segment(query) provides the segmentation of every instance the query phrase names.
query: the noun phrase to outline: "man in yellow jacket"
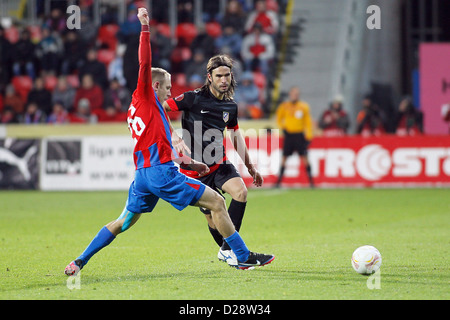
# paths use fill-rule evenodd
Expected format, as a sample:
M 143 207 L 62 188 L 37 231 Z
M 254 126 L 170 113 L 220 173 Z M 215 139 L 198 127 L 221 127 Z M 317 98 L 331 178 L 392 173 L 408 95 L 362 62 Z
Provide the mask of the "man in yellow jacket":
M 287 157 L 291 156 L 294 152 L 298 152 L 301 159 L 302 164 L 304 164 L 311 187 L 314 187 L 314 183 L 312 178 L 311 169 L 307 155 L 307 149 L 313 137 L 312 130 L 312 122 L 309 104 L 300 100 L 300 89 L 297 87 L 292 87 L 289 92 L 289 100 L 280 104 L 276 113 L 278 127 L 283 130 L 284 136 L 284 140 L 283 153 L 279 175 L 276 187 L 279 187 L 283 178 Z

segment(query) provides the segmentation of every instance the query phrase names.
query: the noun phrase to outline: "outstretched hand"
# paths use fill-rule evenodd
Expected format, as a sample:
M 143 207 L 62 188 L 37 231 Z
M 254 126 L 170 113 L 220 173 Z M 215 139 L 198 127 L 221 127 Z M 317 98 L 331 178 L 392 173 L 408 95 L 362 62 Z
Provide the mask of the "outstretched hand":
M 149 25 L 149 19 L 150 21 L 149 15 L 146 8 L 140 8 L 139 7 L 137 16 L 142 26 L 143 25 Z

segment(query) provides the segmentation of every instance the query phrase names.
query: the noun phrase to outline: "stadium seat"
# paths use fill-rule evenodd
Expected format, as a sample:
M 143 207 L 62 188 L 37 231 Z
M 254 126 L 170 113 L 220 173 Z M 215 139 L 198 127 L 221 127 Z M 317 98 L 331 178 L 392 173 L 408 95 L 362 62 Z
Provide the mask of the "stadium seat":
M 20 95 L 24 102 L 25 101 L 26 101 L 28 97 L 28 94 L 31 90 L 33 86 L 33 81 L 31 77 L 24 75 L 20 76 L 14 76 L 12 79 L 12 84 L 16 92 Z
M 254 82 L 257 87 L 262 90 L 263 90 L 267 87 L 266 86 L 267 81 L 265 75 L 261 72 L 253 72 Z
M 107 49 L 100 49 L 99 51 L 98 49 L 97 57 L 98 61 L 103 63 L 104 65 L 105 63 L 105 67 L 108 68 L 108 66 L 115 58 L 115 50 Z
M 17 42 L 19 39 L 19 30 L 14 26 L 12 26 L 4 30 L 4 32 L 5 38 L 13 44 Z
M 46 75 L 44 78 L 44 80 L 45 88 L 50 91 L 53 91 L 56 86 L 56 85 L 58 81 L 57 77 L 54 75 Z
M 194 23 L 181 23 L 177 25 L 176 30 L 176 38 L 180 41 L 184 41 L 185 45 L 189 46 L 197 35 L 198 31 Z
M 209 22 L 205 24 L 206 31 L 211 37 L 216 38 L 220 36 L 221 36 L 222 32 L 221 25 L 217 22 Z
M 74 74 L 71 74 L 66 76 L 67 81 L 70 85 L 72 87 L 76 89 L 80 86 L 80 84 L 78 75 Z
M 189 47 L 176 47 L 172 52 L 171 57 L 171 61 L 175 63 L 179 63 L 190 60 L 192 56 L 192 53 Z
M 156 29 L 157 29 L 159 33 L 169 38 L 171 38 L 171 29 L 169 24 L 165 23 L 160 23 L 156 25 Z
M 117 45 L 118 41 L 116 35 L 120 27 L 116 24 L 105 24 L 107 25 L 102 25 L 99 29 L 97 39 L 100 43 L 101 45 L 105 45 L 111 50 L 116 50 Z

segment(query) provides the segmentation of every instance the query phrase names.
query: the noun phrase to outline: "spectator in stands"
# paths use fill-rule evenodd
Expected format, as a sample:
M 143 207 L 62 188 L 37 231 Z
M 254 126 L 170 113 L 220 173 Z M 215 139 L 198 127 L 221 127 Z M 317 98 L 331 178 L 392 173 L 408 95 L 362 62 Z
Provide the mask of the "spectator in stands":
M 110 83 L 109 89 L 105 92 L 104 97 L 104 107 L 113 107 L 119 112 L 127 112 L 128 109 L 131 102 L 131 94 L 128 89 L 120 85 L 119 81 L 117 79 L 113 79 Z
M 67 110 L 64 107 L 63 103 L 61 101 L 57 101 L 53 103 L 52 111 L 47 120 L 48 123 L 57 124 L 61 124 L 68 123 L 69 121 L 69 114 Z
M 86 61 L 82 65 L 79 70 L 79 75 L 80 81 L 83 79 L 84 75 L 89 74 L 93 77 L 93 81 L 98 85 L 104 90 L 108 88 L 109 84 L 105 65 L 97 60 L 97 50 L 93 49 L 89 49 L 86 56 Z
M 138 35 L 140 34 L 141 26 L 138 18 L 137 17 L 137 9 L 135 4 L 130 4 L 128 8 L 128 13 L 126 21 L 125 21 L 121 24 L 118 32 L 117 35 L 116 35 L 121 43 L 126 43 L 128 37 Z
M 111 81 L 112 79 L 116 79 L 119 81 L 120 85 L 125 86 L 126 84 L 126 80 L 124 76 L 123 69 L 123 56 L 127 45 L 121 44 L 117 46 L 116 50 L 116 54 L 114 59 L 109 65 L 107 70 L 108 74 L 108 80 Z
M 36 55 L 39 60 L 40 64 L 41 74 L 44 75 L 49 75 L 47 74 L 56 75 L 59 70 L 60 60 L 63 54 L 64 48 L 62 40 L 60 36 L 57 32 L 53 32 L 47 27 L 42 28 L 42 39 L 38 44 L 36 50 Z
M 245 69 L 255 71 L 259 70 L 268 77 L 269 71 L 270 65 L 275 56 L 275 45 L 272 37 L 269 35 L 263 32 L 261 24 L 256 24 L 253 29 L 253 31 L 246 35 L 243 40 L 241 52 L 241 56 L 244 62 Z
M 19 121 L 16 113 L 13 109 L 12 107 L 6 105 L 0 114 L 0 123 L 3 124 L 7 124 L 18 123 Z
M 87 99 L 89 103 L 89 111 L 94 113 L 98 110 L 102 110 L 104 99 L 103 90 L 98 85 L 94 83 L 93 78 L 90 74 L 85 74 L 82 79 L 80 88 L 78 88 L 75 97 L 74 104 L 78 109 L 80 104 L 80 100 Z M 85 114 L 84 111 L 86 110 L 82 110 L 81 114 Z
M 240 56 L 242 44 L 243 39 L 240 33 L 236 32 L 236 30 L 232 24 L 223 28 L 223 32 L 221 36 L 217 37 L 214 42 L 216 51 L 221 52 L 223 48 L 227 47 L 231 52 L 233 56 L 238 57 Z
M 150 37 L 152 52 L 152 65 L 155 67 L 159 67 L 164 69 L 170 72 L 171 66 L 170 56 L 173 49 L 172 41 L 167 37 L 159 32 L 155 25 L 150 25 Z
M 45 88 L 45 84 L 43 78 L 37 77 L 34 82 L 34 85 L 31 91 L 29 92 L 27 101 L 29 105 L 31 103 L 36 103 L 38 108 L 45 113 L 46 117 L 50 114 L 51 110 L 52 100 L 52 93 Z
M 222 29 L 224 30 L 225 28 L 230 26 L 234 28 L 236 33 L 243 35 L 245 30 L 245 22 L 247 19 L 247 15 L 243 9 L 242 5 L 239 1 L 235 0 L 230 0 L 227 4 L 226 8 L 225 13 L 221 20 Z
M 399 105 L 398 111 L 396 115 L 396 129 L 395 134 L 401 136 L 408 136 L 419 135 L 423 133 L 423 113 L 414 106 L 410 97 L 406 97 L 402 99 Z
M 194 52 L 199 49 L 203 51 L 205 57 L 210 57 L 215 55 L 216 53 L 216 49 L 214 45 L 211 44 L 214 44 L 215 39 L 208 34 L 206 30 L 205 26 L 199 26 L 197 36 L 195 37 L 190 45 L 191 52 Z
M 279 25 L 278 17 L 276 13 L 271 10 L 267 10 L 266 0 L 257 0 L 255 3 L 255 10 L 250 13 L 246 22 L 245 27 L 245 32 L 251 32 L 256 25 L 259 24 L 261 25 L 264 32 L 270 35 L 276 35 L 278 31 Z
M 55 31 L 61 34 L 67 29 L 66 20 L 62 12 L 59 8 L 53 8 L 50 13 L 50 15 L 44 23 L 44 26 L 52 31 Z
M 193 74 L 188 80 L 188 86 L 190 88 L 186 91 L 192 91 L 202 87 L 205 81 L 204 82 L 204 77 L 201 76 L 197 74 Z
M 83 98 L 78 101 L 77 100 L 76 108 L 75 112 L 69 114 L 69 119 L 71 123 L 97 123 L 98 119 L 97 115 L 91 113 L 90 102 L 87 98 Z
M 358 113 L 357 118 L 357 134 L 361 134 L 363 136 L 370 136 L 372 135 L 377 136 L 381 135 L 385 133 L 384 120 L 384 114 L 379 106 L 373 102 L 372 98 L 368 95 L 363 98 L 362 104 L 362 110 Z
M 10 80 L 11 76 L 11 57 L 12 45 L 9 40 L 5 37 L 4 30 L 0 23 L 0 92 L 6 87 Z
M 37 103 L 33 102 L 29 102 L 26 107 L 26 110 L 21 122 L 25 124 L 34 124 L 45 123 L 47 118 L 45 112 L 38 107 Z
M 82 32 L 79 33 L 80 39 L 87 47 L 92 47 L 95 45 L 97 34 L 98 36 L 98 28 L 94 23 L 87 13 L 88 12 L 82 12 L 81 15 L 80 23 L 82 27 Z
M 60 102 L 63 106 L 66 111 L 72 111 L 74 104 L 74 102 L 76 91 L 68 82 L 66 76 L 62 75 L 58 77 L 57 83 L 52 93 L 52 103 Z
M 450 132 L 450 103 L 445 103 L 447 104 L 442 105 L 441 110 L 441 115 L 443 120 L 448 123 L 449 127 L 449 134 Z
M 220 1 L 203 1 L 202 8 L 203 22 L 208 22 L 217 21 L 220 13 Z
M 205 73 L 207 62 L 204 52 L 200 49 L 198 49 L 194 51 L 192 58 L 187 64 L 185 70 L 186 77 L 188 80 L 191 76 L 196 74 L 201 75 L 205 74 Z
M 17 93 L 13 85 L 11 84 L 6 85 L 5 94 L 3 101 L 4 106 L 7 107 L 11 108 L 14 113 L 17 114 L 21 114 L 24 112 L 25 108 L 25 102 L 21 96 Z
M 191 23 L 194 21 L 193 0 L 178 0 L 177 3 L 177 9 L 178 23 Z
M 30 34 L 29 30 L 25 29 L 20 32 L 20 38 L 17 43 L 12 46 L 11 54 L 13 74 L 16 75 L 21 75 L 25 74 L 29 76 L 34 79 L 36 74 L 35 63 L 35 46 L 32 42 L 30 38 Z
M 86 47 L 79 38 L 78 34 L 75 31 L 71 30 L 66 33 L 64 40 L 64 52 L 63 59 L 61 67 L 61 73 L 65 75 L 73 73 L 79 69 L 83 62 L 86 55 Z
M 258 88 L 254 83 L 254 78 L 251 72 L 247 71 L 242 74 L 238 87 L 236 88 L 234 100 L 238 105 L 238 117 L 243 118 L 257 119 L 263 116 L 260 99 L 260 92 Z
M 345 136 L 350 125 L 349 117 L 347 113 L 343 108 L 342 97 L 338 96 L 331 102 L 329 108 L 323 112 L 319 120 L 319 126 L 323 131 L 323 135 L 327 137 Z

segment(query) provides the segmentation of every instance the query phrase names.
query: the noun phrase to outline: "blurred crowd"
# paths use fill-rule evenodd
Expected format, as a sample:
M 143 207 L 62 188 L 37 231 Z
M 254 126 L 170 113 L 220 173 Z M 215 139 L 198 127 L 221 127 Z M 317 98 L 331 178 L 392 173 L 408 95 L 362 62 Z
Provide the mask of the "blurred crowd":
M 0 26 L 0 123 L 87 123 L 125 121 L 132 93 L 136 87 L 138 71 L 138 49 L 140 24 L 136 16 L 138 6 L 145 6 L 145 1 L 127 1 L 127 16 L 124 22 L 118 23 L 118 9 L 113 0 L 108 7 L 108 1 L 102 1 L 100 24 L 96 25 L 93 18 L 93 0 L 76 1 L 81 10 L 81 29 L 69 29 L 66 24 L 68 15 L 66 11 L 69 1 L 51 1 L 51 12 L 45 16 L 41 0 L 37 6 L 39 24 Z M 172 96 L 200 87 L 203 83 L 206 75 L 206 61 L 213 55 L 220 52 L 230 55 L 235 61 L 234 75 L 239 84 L 236 96 L 241 118 L 260 118 L 264 116 L 263 105 L 267 99 L 267 80 L 272 71 L 275 57 L 277 36 L 279 32 L 279 17 L 286 5 L 286 0 L 228 0 L 223 15 L 220 10 L 219 1 L 203 1 L 202 24 L 194 24 L 194 0 L 177 0 L 177 27 L 171 31 L 168 18 L 169 14 L 167 0 L 153 0 L 151 34 L 153 66 L 164 68 L 172 74 Z M 176 119 L 178 114 L 171 114 Z
M 0 27 L 0 123 L 77 123 L 120 122 L 125 121 L 132 93 L 136 86 L 138 71 L 138 49 L 140 24 L 136 16 L 138 6 L 145 6 L 145 2 L 127 0 L 126 20 L 119 24 L 117 2 L 102 1 L 100 24 L 95 25 L 93 15 L 93 0 L 76 1 L 81 10 L 81 29 L 69 29 L 66 24 L 68 15 L 66 11 L 69 1 L 52 1 L 49 15 L 44 14 L 42 0 L 37 0 L 37 15 L 39 23 L 34 25 L 16 24 Z M 194 0 L 177 0 L 177 25 L 173 31 L 170 26 L 167 0 L 152 0 L 152 14 L 151 37 L 153 66 L 164 68 L 172 74 L 172 97 L 199 87 L 205 82 L 207 60 L 216 53 L 229 54 L 235 61 L 233 73 L 239 85 L 235 93 L 240 119 L 259 119 L 270 116 L 267 106 L 269 82 L 273 77 L 274 66 L 281 36 L 280 19 L 286 10 L 287 0 L 227 0 L 225 10 L 220 10 L 220 1 L 203 1 L 201 24 L 196 23 Z M 342 97 L 336 97 L 315 122 L 317 131 L 326 136 L 339 136 L 354 133 L 366 136 L 393 133 L 401 135 L 414 135 L 423 133 L 423 116 L 420 110 L 413 105 L 411 98 L 406 97 L 400 102 L 393 115 L 386 115 L 384 111 L 371 96 L 367 94 L 361 102 L 361 108 L 357 118 L 351 120 L 345 108 Z M 171 119 L 178 119 L 180 114 L 170 114 Z M 356 129 L 349 133 L 351 125 Z

